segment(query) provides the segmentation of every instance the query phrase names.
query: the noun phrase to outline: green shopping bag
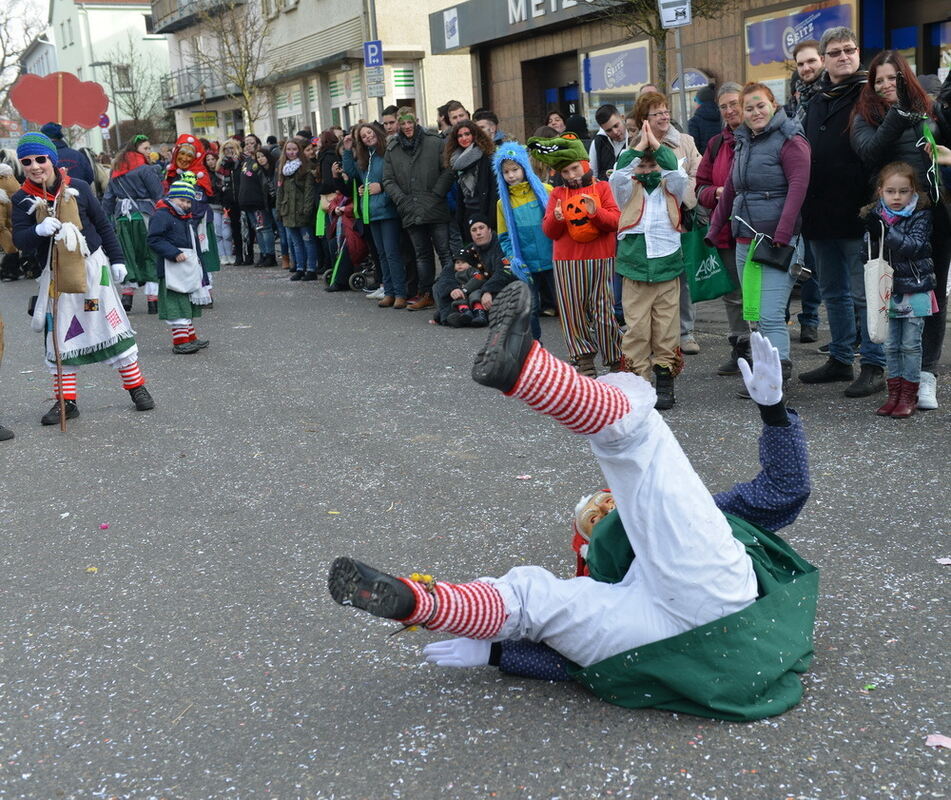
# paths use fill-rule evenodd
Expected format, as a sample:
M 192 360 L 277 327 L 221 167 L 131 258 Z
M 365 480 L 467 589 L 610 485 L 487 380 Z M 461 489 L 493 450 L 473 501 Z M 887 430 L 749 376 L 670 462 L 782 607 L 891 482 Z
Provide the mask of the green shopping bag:
M 723 296 L 737 288 L 723 263 L 718 250 L 704 241 L 709 226 L 699 224 L 695 218 L 692 230 L 682 234 L 681 240 L 686 276 L 692 302 L 711 300 Z

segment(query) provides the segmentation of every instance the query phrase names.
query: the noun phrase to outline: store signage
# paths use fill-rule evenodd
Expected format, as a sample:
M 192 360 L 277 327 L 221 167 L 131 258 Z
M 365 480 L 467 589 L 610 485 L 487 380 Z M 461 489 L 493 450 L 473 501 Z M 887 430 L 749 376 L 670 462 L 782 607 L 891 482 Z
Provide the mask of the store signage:
M 749 19 L 746 24 L 746 44 L 749 63 L 753 66 L 774 63 L 782 63 L 793 59 L 792 52 L 798 42 L 809 39 L 819 40 L 826 29 L 839 26 L 853 27 L 853 9 L 851 3 L 841 3 L 817 9 L 812 5 L 805 5 L 793 8 L 783 15 L 772 15 Z
M 368 68 L 375 67 L 382 67 L 384 62 L 383 59 L 383 50 L 381 41 L 377 40 L 373 41 L 367 41 L 363 43 L 364 59 L 364 66 Z
M 687 92 L 692 91 L 705 87 L 711 82 L 710 77 L 700 70 L 692 69 L 688 69 L 684 71 L 686 87 Z M 674 77 L 671 83 L 671 91 L 680 91 L 681 87 L 681 80 L 679 74 Z
M 658 0 L 658 8 L 660 15 L 662 28 L 667 29 L 691 25 L 692 13 L 691 4 L 690 0 Z
M 194 112 L 190 116 L 192 128 L 212 128 L 217 126 L 217 112 Z
M 429 14 L 432 53 L 439 54 L 455 49 L 503 39 L 596 12 L 604 6 L 604 0 L 468 0 L 449 8 Z
M 635 87 L 648 82 L 648 46 L 644 43 L 633 47 L 602 54 L 594 53 L 583 61 L 584 90 L 587 93 L 600 93 L 627 90 L 633 93 Z

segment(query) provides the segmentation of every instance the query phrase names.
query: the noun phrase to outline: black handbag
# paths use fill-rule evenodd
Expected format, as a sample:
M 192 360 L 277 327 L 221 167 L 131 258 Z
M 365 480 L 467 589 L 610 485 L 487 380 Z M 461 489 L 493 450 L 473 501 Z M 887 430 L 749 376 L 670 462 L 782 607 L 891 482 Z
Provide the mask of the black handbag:
M 783 271 L 788 273 L 795 251 L 795 247 L 791 245 L 777 245 L 765 236 L 757 239 L 754 246 L 753 261 L 763 266 Z

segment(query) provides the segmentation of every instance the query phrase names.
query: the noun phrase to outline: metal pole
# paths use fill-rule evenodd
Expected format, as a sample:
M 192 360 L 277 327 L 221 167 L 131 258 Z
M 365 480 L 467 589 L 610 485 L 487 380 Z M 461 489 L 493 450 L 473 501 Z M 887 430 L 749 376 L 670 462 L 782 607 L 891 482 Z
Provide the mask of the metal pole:
M 680 100 L 681 126 L 686 127 L 688 119 L 687 114 L 686 85 L 686 80 L 684 72 L 684 65 L 681 47 L 681 42 L 680 27 L 675 27 L 675 43 L 677 66 L 680 82 Z
M 376 41 L 378 38 L 378 32 L 376 12 L 376 4 L 375 0 L 368 0 L 368 13 L 369 41 Z M 382 117 L 384 98 L 378 96 L 377 101 L 377 121 Z

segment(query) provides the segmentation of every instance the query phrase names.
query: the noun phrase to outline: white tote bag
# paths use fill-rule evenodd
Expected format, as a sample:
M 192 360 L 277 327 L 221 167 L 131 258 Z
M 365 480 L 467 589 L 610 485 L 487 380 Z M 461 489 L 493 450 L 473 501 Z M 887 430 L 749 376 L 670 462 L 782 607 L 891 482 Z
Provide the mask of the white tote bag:
M 889 325 L 888 313 L 893 283 L 893 269 L 884 256 L 884 245 L 885 231 L 883 223 L 878 256 L 872 257 L 871 237 L 867 238 L 868 259 L 864 266 L 864 280 L 868 331 L 870 340 L 875 343 L 884 343 L 888 337 Z
M 189 223 L 188 227 L 193 247 L 181 249 L 182 253 L 186 255 L 186 259 L 181 262 L 165 259 L 165 282 L 168 289 L 184 294 L 190 294 L 197 291 L 201 288 L 203 272 L 201 263 L 197 250 L 194 231 Z

